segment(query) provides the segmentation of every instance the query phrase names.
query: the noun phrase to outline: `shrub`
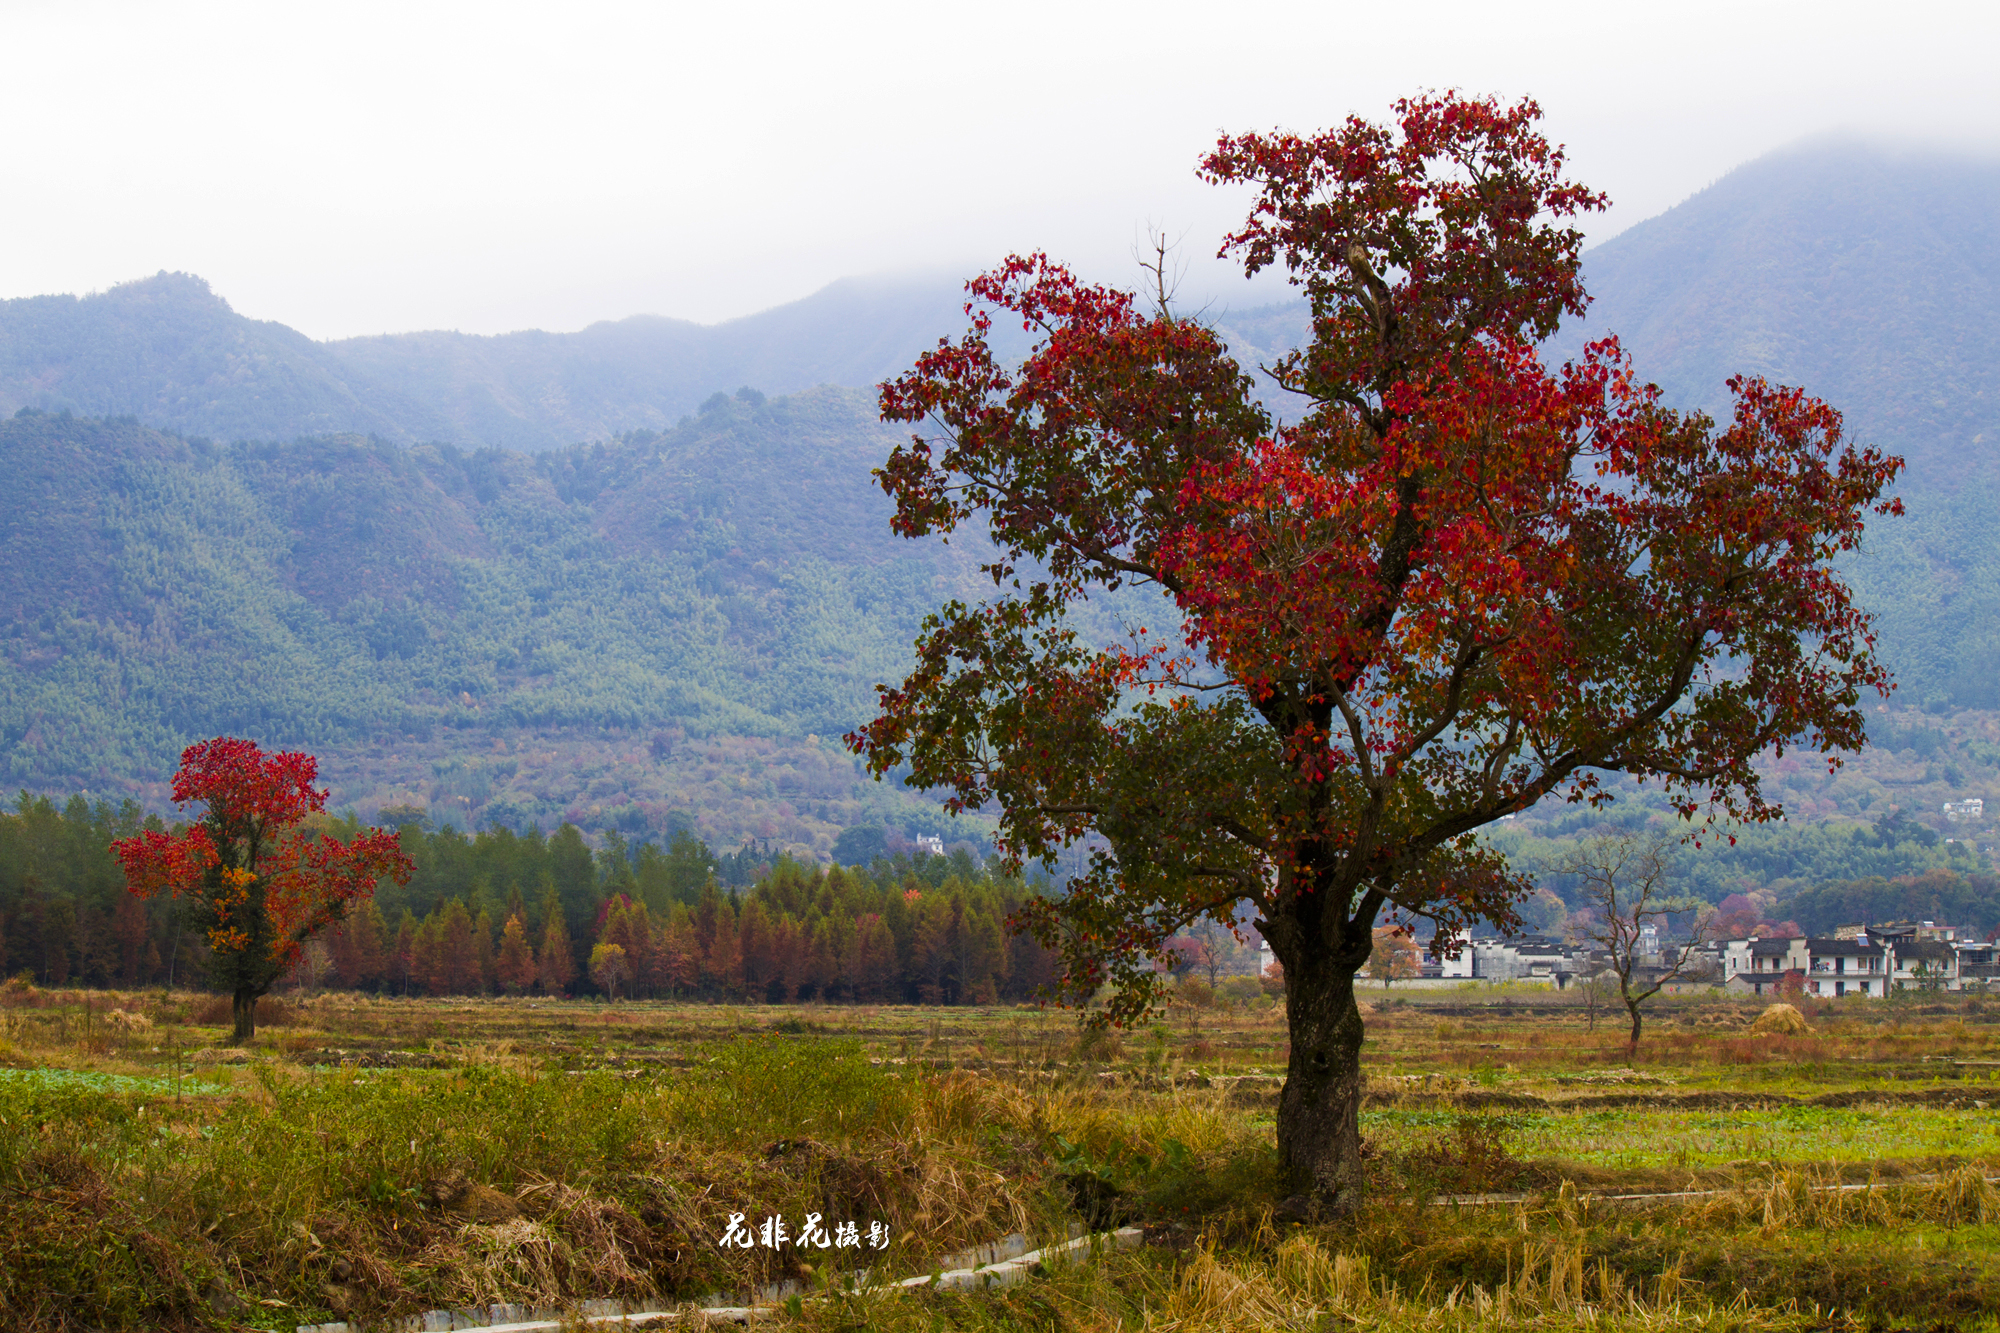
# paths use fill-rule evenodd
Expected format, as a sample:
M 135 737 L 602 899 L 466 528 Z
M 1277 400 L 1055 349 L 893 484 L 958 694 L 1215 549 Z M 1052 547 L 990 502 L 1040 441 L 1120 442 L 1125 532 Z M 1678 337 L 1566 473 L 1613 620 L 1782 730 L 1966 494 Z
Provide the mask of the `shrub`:
M 1179 1003 L 1195 1008 L 1204 1009 L 1212 1007 L 1215 1002 L 1216 994 L 1208 983 L 1198 978 L 1189 977 L 1181 979 L 1175 990 L 1175 998 Z
M 1224 998 L 1239 1004 L 1246 1004 L 1262 995 L 1263 989 L 1256 978 L 1245 976 L 1236 976 L 1224 979 L 1218 988 L 1218 993 Z

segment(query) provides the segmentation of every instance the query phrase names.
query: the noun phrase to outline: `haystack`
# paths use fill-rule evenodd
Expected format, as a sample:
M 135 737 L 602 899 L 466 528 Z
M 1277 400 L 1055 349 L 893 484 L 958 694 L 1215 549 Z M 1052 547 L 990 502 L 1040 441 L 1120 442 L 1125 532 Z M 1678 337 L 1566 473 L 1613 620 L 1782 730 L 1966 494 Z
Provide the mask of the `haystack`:
M 1804 1034 L 1810 1032 L 1809 1026 L 1799 1010 L 1787 1003 L 1774 1003 L 1766 1008 L 1752 1023 L 1750 1030 L 1754 1033 Z

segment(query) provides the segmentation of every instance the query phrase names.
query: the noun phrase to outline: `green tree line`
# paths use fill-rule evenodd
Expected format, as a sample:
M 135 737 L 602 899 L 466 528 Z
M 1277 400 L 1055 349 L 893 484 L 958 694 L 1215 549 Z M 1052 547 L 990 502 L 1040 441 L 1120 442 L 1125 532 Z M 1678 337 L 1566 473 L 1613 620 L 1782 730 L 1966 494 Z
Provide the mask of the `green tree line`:
M 754 846 L 720 855 L 684 829 L 665 842 L 629 842 L 613 831 L 592 848 L 573 824 L 549 834 L 492 828 L 471 835 L 410 821 L 399 834 L 417 869 L 407 885 L 384 884 L 372 900 L 311 947 L 294 982 L 401 994 L 602 993 L 774 1001 L 803 998 L 889 1002 L 978 1003 L 1025 998 L 1050 977 L 1048 959 L 1031 940 L 1010 936 L 1004 922 L 1029 891 L 1020 881 L 993 876 L 961 848 L 949 856 L 880 855 L 867 867 L 808 867 Z M 134 803 L 22 795 L 11 812 L 0 813 L 0 948 L 9 974 L 25 972 L 47 985 L 203 985 L 205 948 L 167 900 L 140 901 L 127 893 L 109 842 L 163 822 Z M 327 832 L 351 837 L 360 824 L 350 816 L 327 821 Z
M 750 846 L 720 854 L 683 828 L 663 842 L 630 840 L 610 831 L 593 846 L 573 824 L 546 834 L 495 827 L 471 834 L 409 821 L 399 833 L 417 868 L 407 886 L 384 885 L 369 905 L 310 952 L 305 983 L 401 994 L 603 993 L 744 1000 L 797 998 L 955 1003 L 1028 998 L 1048 976 L 1048 959 L 1033 942 L 1007 933 L 1005 919 L 1031 891 L 1018 881 L 996 877 L 961 849 L 948 856 L 876 855 L 868 866 L 816 868 Z M 27 973 L 43 985 L 204 985 L 205 950 L 168 900 L 139 901 L 126 893 L 109 841 L 162 822 L 135 803 L 23 794 L 0 817 L 0 952 L 7 974 Z M 1759 829 L 1677 852 L 1681 880 L 1711 902 L 1752 887 L 1771 893 L 1771 915 L 1819 933 L 1847 921 L 1927 918 L 1989 932 L 2000 927 L 2000 875 L 1927 828 L 1893 814 L 1874 825 Z M 1497 835 L 1510 857 L 1545 864 L 1585 826 L 1560 822 L 1539 831 Z M 350 838 L 361 825 L 348 815 L 327 821 L 327 832 Z M 601 944 L 621 950 L 598 970 L 591 963 Z

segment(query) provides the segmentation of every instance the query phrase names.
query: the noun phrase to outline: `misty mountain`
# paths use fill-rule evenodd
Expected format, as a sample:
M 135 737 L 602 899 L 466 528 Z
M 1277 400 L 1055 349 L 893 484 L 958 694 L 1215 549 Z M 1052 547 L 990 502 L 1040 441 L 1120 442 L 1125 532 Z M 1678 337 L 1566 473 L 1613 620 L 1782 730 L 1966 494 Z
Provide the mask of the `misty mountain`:
M 1594 300 L 1587 317 L 1564 328 L 1551 350 L 1572 356 L 1585 339 L 1618 333 L 1643 378 L 1657 382 L 1674 405 L 1726 411 L 1726 377 L 1745 373 L 1805 387 L 1844 410 L 1851 435 L 1905 453 L 1918 489 L 1992 475 L 2000 437 L 2000 161 L 1900 150 L 1843 139 L 1820 139 L 1759 158 L 1677 206 L 1586 252 L 1584 278 Z
M 318 343 L 280 324 L 243 318 L 196 276 L 164 273 L 86 297 L 46 296 L 0 302 L 0 408 L 134 418 L 149 426 L 228 442 L 353 432 L 395 442 L 538 450 L 674 425 L 714 394 L 746 385 L 776 395 L 829 383 L 864 388 L 902 370 L 919 351 L 964 329 L 962 275 L 842 280 L 801 301 L 712 327 L 644 314 L 566 334 L 531 331 L 489 337 L 429 331 Z M 1907 453 L 1914 485 L 1984 469 L 2000 392 L 2000 163 L 1823 139 L 1757 159 L 1679 205 L 1586 253 L 1591 314 L 1561 331 L 1550 351 L 1571 356 L 1586 338 L 1615 331 L 1675 404 L 1716 408 L 1726 403 L 1723 378 L 1739 371 L 1806 385 L 1843 408 L 1855 433 Z M 1299 303 L 1208 313 L 1247 363 L 1266 361 L 1306 336 L 1305 310 Z M 1005 322 L 995 331 L 1004 354 L 1025 344 Z
M 362 434 L 403 445 L 427 442 L 538 451 L 639 430 L 666 430 L 711 397 L 746 385 L 775 396 L 827 384 L 866 388 L 902 371 L 924 349 L 965 330 L 963 280 L 958 278 L 844 279 L 803 300 L 713 327 L 645 314 L 571 333 L 531 331 L 492 336 L 423 332 L 316 342 L 282 324 L 241 317 L 198 276 L 163 273 L 86 297 L 44 296 L 0 302 L 0 414 L 23 408 L 93 417 L 131 417 L 147 426 L 220 441 L 285 440 L 320 434 Z M 1296 304 L 1222 315 L 1221 321 L 1253 361 L 1288 346 L 1305 332 L 1304 309 Z M 992 340 L 1004 356 L 1026 352 L 1026 336 L 1018 327 L 1000 325 Z
M 0 302 L 0 404 L 29 410 L 0 427 L 0 459 L 16 482 L 0 500 L 0 761 L 13 781 L 54 787 L 156 783 L 189 738 L 231 730 L 344 756 L 346 795 L 459 801 L 465 819 L 580 811 L 614 823 L 671 799 L 750 802 L 738 830 L 807 818 L 777 779 L 736 780 L 775 759 L 723 741 L 778 745 L 794 773 L 818 772 L 820 742 L 862 720 L 875 682 L 899 676 L 919 619 L 943 596 L 977 594 L 972 550 L 897 542 L 869 474 L 900 433 L 877 422 L 866 390 L 815 388 L 776 397 L 719 390 L 872 383 L 964 324 L 956 282 L 843 282 L 794 305 L 712 328 L 645 316 L 566 334 L 415 334 L 318 344 L 279 324 L 243 319 L 197 278 L 166 274 L 94 295 Z M 1854 433 L 1910 456 L 1909 519 L 1878 523 L 1852 573 L 1911 704 L 2000 708 L 2000 493 L 1991 477 L 2000 173 L 1990 164 L 1820 142 L 1751 163 L 1680 206 L 1587 253 L 1591 319 L 1558 335 L 1556 354 L 1613 329 L 1677 404 L 1715 405 L 1722 375 L 1739 369 L 1805 385 L 1844 408 Z M 1306 333 L 1297 303 L 1216 316 L 1243 360 L 1266 361 Z M 851 767 L 836 764 L 797 790 L 816 792 L 814 839 L 854 813 Z M 456 752 L 475 737 L 517 757 L 471 761 Z
M 778 394 L 827 383 L 866 385 L 893 371 L 941 331 L 963 324 L 957 283 L 842 281 L 803 301 L 719 326 L 641 315 L 567 334 L 533 331 L 488 337 L 434 331 L 318 343 L 280 324 L 243 318 L 197 276 L 164 273 L 85 297 L 50 296 L 0 302 L 0 408 L 135 418 L 148 426 L 225 441 L 353 432 L 404 445 L 425 442 L 535 450 L 672 425 L 713 394 L 750 384 Z
M 2000 162 L 1823 138 L 1748 163 L 1676 207 L 1587 252 L 1588 316 L 1563 330 L 1550 350 L 1571 356 L 1585 339 L 1617 332 L 1642 377 L 1658 383 L 1673 405 L 1727 412 L 1726 377 L 1741 372 L 1805 387 L 1843 411 L 1850 436 L 1904 455 L 1909 467 L 1899 486 L 1909 514 L 1872 522 L 1866 550 L 1848 566 L 1857 594 L 1877 616 L 1883 656 L 1898 676 L 1901 700 L 1931 708 L 2000 708 L 2000 387 Z

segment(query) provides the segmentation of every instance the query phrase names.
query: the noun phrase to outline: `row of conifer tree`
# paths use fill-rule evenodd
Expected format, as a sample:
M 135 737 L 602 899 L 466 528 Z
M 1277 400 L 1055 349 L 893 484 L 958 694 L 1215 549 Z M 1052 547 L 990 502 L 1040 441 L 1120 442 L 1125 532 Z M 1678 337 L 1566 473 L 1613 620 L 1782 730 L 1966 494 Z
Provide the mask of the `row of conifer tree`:
M 1021 883 L 993 876 L 969 855 L 879 858 L 869 868 L 810 867 L 756 845 L 718 855 L 687 828 L 653 842 L 602 833 L 594 845 L 568 823 L 551 833 L 495 827 L 469 834 L 412 820 L 400 829 L 417 871 L 408 885 L 383 884 L 375 899 L 320 939 L 292 983 L 411 995 L 502 993 L 963 1003 L 1028 997 L 1050 976 L 1050 959 L 1030 940 L 1009 935 L 1004 920 L 1028 892 Z M 0 813 L 0 952 L 8 975 L 27 973 L 41 985 L 200 986 L 205 980 L 200 932 L 185 928 L 171 900 L 132 898 L 108 843 L 162 822 L 130 801 L 52 800 L 23 793 L 12 811 Z M 358 822 L 335 818 L 325 831 L 350 836 Z
M 502 922 L 454 897 L 421 916 L 407 909 L 393 929 L 371 901 L 309 953 L 293 983 L 418 995 L 595 993 L 610 997 L 695 997 L 780 1002 L 802 999 L 868 1002 L 987 1003 L 1028 997 L 1052 977 L 1052 959 L 1032 939 L 1008 932 L 1005 919 L 1023 897 L 1019 885 L 981 875 L 969 881 L 950 874 L 935 884 L 885 862 L 874 868 L 808 867 L 782 859 L 744 895 L 726 894 L 710 883 L 692 905 L 676 901 L 659 913 L 624 892 L 606 897 L 586 938 L 573 937 L 560 900 L 552 891 L 532 909 L 517 903 Z

